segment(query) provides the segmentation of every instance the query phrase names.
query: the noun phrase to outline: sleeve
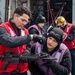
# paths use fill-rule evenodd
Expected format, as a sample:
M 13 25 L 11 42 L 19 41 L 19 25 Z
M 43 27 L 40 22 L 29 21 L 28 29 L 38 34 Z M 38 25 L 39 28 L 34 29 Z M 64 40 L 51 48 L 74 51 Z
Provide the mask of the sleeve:
M 60 64 L 55 61 L 51 61 L 47 63 L 47 66 L 51 68 L 54 74 L 55 73 L 57 75 L 68 75 L 71 71 L 72 63 L 71 62 L 71 58 L 69 50 L 67 50 L 64 55 L 62 60 Z
M 31 28 L 29 31 L 30 34 L 39 34 L 39 33 L 35 28 Z
M 28 44 L 31 40 L 31 38 L 29 34 L 28 34 L 24 36 L 19 36 L 15 37 L 11 36 L 7 33 L 6 29 L 0 26 L 0 44 L 2 44 L 8 47 L 15 47 L 20 46 L 26 44 Z
M 69 35 L 68 36 L 66 40 L 70 40 L 69 41 L 74 39 L 75 37 L 75 25 L 73 25 Z

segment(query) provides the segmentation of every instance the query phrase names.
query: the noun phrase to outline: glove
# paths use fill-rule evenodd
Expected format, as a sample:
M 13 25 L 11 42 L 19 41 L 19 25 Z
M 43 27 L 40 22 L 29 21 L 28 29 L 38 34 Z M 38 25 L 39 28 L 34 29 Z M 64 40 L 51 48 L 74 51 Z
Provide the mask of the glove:
M 44 61 L 49 61 L 56 60 L 56 58 L 52 58 L 50 55 L 50 54 L 43 52 L 41 53 L 40 54 L 40 58 Z
M 34 34 L 33 37 L 33 41 L 35 42 L 39 42 L 41 44 L 45 44 L 46 40 L 46 38 L 42 35 L 38 35 Z
M 26 49 L 22 54 L 23 55 L 30 55 L 31 53 L 31 51 Z

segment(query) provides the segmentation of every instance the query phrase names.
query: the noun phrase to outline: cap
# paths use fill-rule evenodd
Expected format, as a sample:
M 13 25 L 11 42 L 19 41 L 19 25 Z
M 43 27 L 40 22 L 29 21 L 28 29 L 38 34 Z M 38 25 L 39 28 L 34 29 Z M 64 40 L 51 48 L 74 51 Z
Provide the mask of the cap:
M 50 32 L 48 32 L 47 37 L 51 36 L 52 37 L 58 42 L 58 44 L 62 43 L 63 39 L 64 32 L 63 31 L 63 30 L 57 27 L 54 27 L 53 30 L 52 28 Z
M 40 14 L 36 19 L 35 23 L 37 24 L 40 23 L 45 23 L 46 21 L 45 17 Z

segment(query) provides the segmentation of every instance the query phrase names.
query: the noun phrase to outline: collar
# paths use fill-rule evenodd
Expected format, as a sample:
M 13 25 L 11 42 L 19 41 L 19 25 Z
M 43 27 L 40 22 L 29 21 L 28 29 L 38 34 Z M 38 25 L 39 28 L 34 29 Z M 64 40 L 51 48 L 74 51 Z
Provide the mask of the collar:
M 20 36 L 20 34 L 21 30 L 16 27 L 15 22 L 14 24 L 11 20 L 14 18 L 10 18 L 9 21 L 11 25 L 15 31 L 18 36 Z

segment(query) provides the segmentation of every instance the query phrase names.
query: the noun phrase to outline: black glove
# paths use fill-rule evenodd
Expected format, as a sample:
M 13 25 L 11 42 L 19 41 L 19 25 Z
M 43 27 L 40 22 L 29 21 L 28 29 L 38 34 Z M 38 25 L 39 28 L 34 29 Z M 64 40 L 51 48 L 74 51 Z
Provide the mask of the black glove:
M 39 42 L 41 44 L 45 44 L 46 40 L 46 38 L 42 35 L 38 35 L 34 34 L 33 37 L 33 41 L 35 42 Z
M 53 58 L 50 56 L 50 54 L 43 52 L 41 53 L 40 54 L 40 58 L 44 61 L 48 61 L 57 60 Z
M 43 52 L 40 54 L 40 60 L 41 58 L 43 62 L 42 66 L 43 65 L 47 67 L 49 67 L 49 64 L 53 63 L 51 62 L 56 62 L 54 61 L 58 59 L 52 57 L 51 55 L 50 57 L 50 54 Z
M 30 55 L 31 53 L 31 51 L 27 49 L 21 54 L 24 55 Z

